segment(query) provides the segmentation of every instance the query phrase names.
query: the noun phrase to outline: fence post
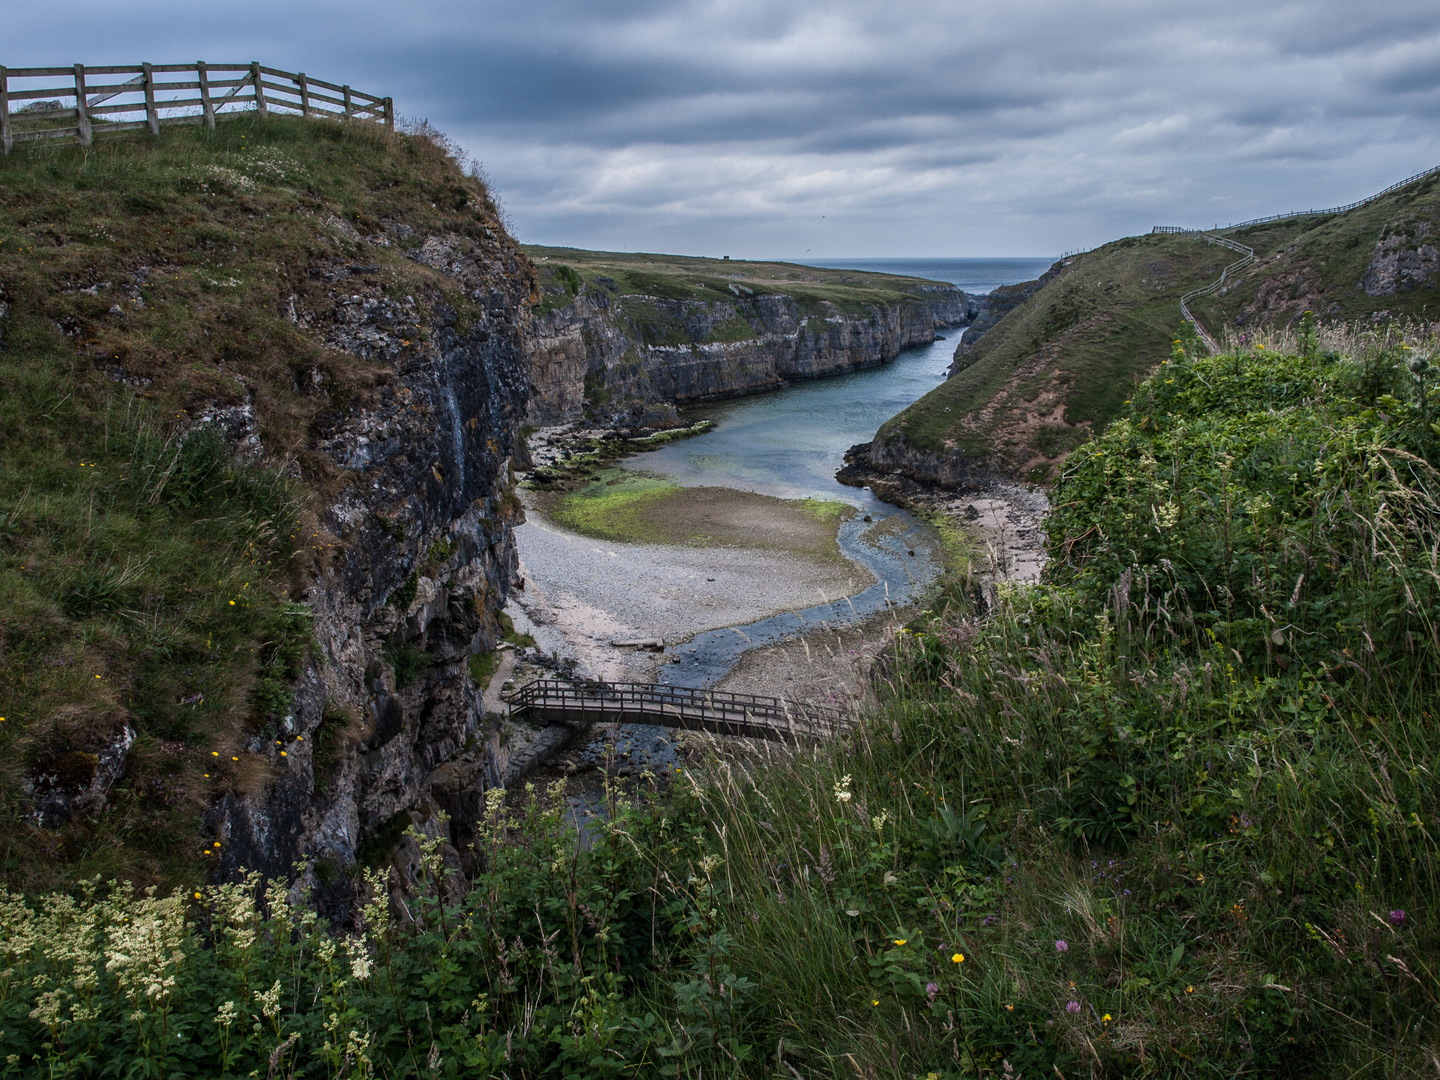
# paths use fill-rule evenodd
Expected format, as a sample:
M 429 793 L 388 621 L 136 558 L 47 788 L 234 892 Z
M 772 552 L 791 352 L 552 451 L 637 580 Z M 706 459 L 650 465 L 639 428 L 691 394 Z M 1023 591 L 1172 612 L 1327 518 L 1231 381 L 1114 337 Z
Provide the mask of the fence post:
M 294 81 L 298 83 L 300 91 L 302 117 L 310 119 L 310 108 L 308 86 L 306 76 L 303 72 L 297 74 Z
M 251 66 L 251 76 L 255 89 L 255 96 L 258 115 L 263 119 L 268 116 L 268 110 L 262 82 L 262 75 L 259 62 L 255 60 Z
M 202 101 L 203 123 L 206 128 L 213 130 L 215 125 L 214 107 L 211 100 L 208 82 L 208 70 L 205 61 L 199 61 L 196 66 L 200 92 Z
M 144 80 L 144 89 L 147 123 L 152 136 L 159 136 L 159 121 L 154 94 L 152 64 L 143 62 L 142 69 Z
M 81 147 L 89 147 L 92 143 L 92 129 L 88 111 L 87 95 L 84 70 L 83 64 L 75 64 L 74 69 L 77 118 L 77 133 Z
M 394 133 L 394 113 L 393 98 L 387 97 L 383 101 L 384 109 L 385 124 L 387 131 Z
M 4 155 L 9 155 L 12 148 L 12 136 L 10 123 L 8 93 L 8 77 L 7 70 L 4 66 L 0 66 L 0 148 Z
M 348 84 L 343 87 L 344 109 L 345 119 L 350 120 L 353 114 L 351 90 Z

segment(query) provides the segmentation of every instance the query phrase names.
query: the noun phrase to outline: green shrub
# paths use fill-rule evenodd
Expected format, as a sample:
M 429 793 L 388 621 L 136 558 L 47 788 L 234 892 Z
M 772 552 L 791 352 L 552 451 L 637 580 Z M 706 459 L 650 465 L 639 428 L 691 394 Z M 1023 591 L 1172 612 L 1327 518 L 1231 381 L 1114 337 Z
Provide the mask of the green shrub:
M 411 685 L 419 676 L 435 662 L 434 655 L 411 641 L 394 634 L 384 645 L 384 654 L 394 670 L 397 689 L 404 689 Z
M 1438 1052 L 1440 897 L 1434 611 L 1432 477 L 1419 381 L 1400 360 L 1304 356 L 1176 357 L 1133 395 L 1134 415 L 1076 454 L 1058 488 L 1045 584 L 1004 588 L 994 615 L 975 618 L 958 583 L 898 637 L 877 678 L 878 703 L 844 739 L 725 761 L 644 783 L 632 804 L 606 785 L 603 812 L 577 837 L 559 787 L 519 803 L 491 791 L 477 834 L 473 891 L 447 906 L 440 843 L 412 828 L 423 866 L 410 924 L 389 925 L 380 877 L 372 876 L 363 935 L 326 938 L 315 917 L 292 912 L 277 886 L 262 917 L 249 882 L 165 899 L 93 892 L 0 903 L 0 1037 L 22 1075 L 121 1071 L 205 1075 L 283 1067 L 295 1074 L 606 1076 L 1190 1076 L 1427 1075 Z M 151 997 L 136 993 L 126 950 L 140 926 L 168 944 L 155 963 L 176 981 Z M 407 813 L 372 830 L 361 861 L 381 868 L 412 823 Z M 255 1023 L 223 1021 L 226 1001 Z

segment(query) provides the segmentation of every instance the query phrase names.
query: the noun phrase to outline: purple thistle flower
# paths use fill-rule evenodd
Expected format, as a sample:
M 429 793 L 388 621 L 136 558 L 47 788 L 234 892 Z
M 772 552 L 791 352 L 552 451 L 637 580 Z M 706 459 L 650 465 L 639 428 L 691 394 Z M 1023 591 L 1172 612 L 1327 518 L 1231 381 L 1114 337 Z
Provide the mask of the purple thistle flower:
M 928 982 L 925 987 L 928 1002 L 933 1003 L 938 993 L 939 987 L 935 982 Z
M 1389 917 L 1393 926 L 1400 926 L 1404 924 L 1406 920 L 1406 912 L 1402 909 L 1391 910 Z
M 1067 1002 L 1066 1009 L 1067 1012 L 1073 1014 L 1079 1012 L 1081 1008 L 1080 1004 L 1076 1001 L 1071 1000 Z
M 1062 953 L 1068 951 L 1068 945 L 1066 941 L 1062 940 L 1057 940 L 1055 943 L 1055 950 Z

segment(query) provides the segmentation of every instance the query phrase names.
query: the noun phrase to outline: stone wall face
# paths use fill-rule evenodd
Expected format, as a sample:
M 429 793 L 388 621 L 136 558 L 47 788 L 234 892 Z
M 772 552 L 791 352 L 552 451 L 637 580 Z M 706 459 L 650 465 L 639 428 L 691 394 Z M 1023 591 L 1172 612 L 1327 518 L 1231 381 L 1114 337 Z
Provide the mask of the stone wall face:
M 353 863 L 364 839 L 404 816 L 432 834 L 441 829 L 440 809 L 451 813 L 452 860 L 495 772 L 480 697 L 467 672 L 469 656 L 499 643 L 498 615 L 517 570 L 512 527 L 523 515 L 511 489 L 511 466 L 528 464 L 520 429 L 528 402 L 531 371 L 524 340 L 534 275 L 506 237 L 483 246 L 454 236 L 434 236 L 411 256 L 459 283 L 484 314 L 462 330 L 440 296 L 397 301 L 378 291 L 335 298 L 335 315 L 321 321 L 291 307 L 294 318 L 328 346 L 383 364 L 394 373 L 364 404 L 334 418 L 315 440 L 342 479 L 315 524 L 334 552 L 306 594 L 320 653 L 298 680 L 292 708 L 275 739 L 257 738 L 248 749 L 269 759 L 273 778 L 248 794 L 230 794 L 211 810 L 209 823 L 222 843 L 221 876 L 247 869 L 289 878 L 299 866 L 301 884 L 315 885 L 335 876 L 316 872 L 316 865 Z M 343 914 L 349 885 L 331 885 L 329 904 Z M 332 725 L 329 740 L 316 737 L 323 725 Z
M 894 471 L 913 480 L 943 488 L 958 488 L 977 481 L 993 479 L 983 459 L 965 457 L 956 452 L 945 453 L 918 449 L 908 444 L 898 433 L 888 432 L 878 435 L 869 446 L 868 463 L 876 469 Z
M 557 424 L 578 419 L 588 405 L 601 421 L 618 424 L 634 423 L 656 407 L 751 394 L 784 387 L 791 381 L 843 373 L 888 362 L 903 350 L 932 342 L 937 328 L 967 325 L 980 310 L 980 302 L 957 289 L 936 286 L 932 295 L 855 314 L 832 309 L 806 316 L 790 295 L 763 295 L 732 301 L 677 300 L 645 297 L 618 297 L 588 286 L 575 299 L 535 320 L 528 343 L 535 390 L 528 417 L 532 424 Z M 647 325 L 650 318 L 668 327 L 667 340 L 659 341 Z

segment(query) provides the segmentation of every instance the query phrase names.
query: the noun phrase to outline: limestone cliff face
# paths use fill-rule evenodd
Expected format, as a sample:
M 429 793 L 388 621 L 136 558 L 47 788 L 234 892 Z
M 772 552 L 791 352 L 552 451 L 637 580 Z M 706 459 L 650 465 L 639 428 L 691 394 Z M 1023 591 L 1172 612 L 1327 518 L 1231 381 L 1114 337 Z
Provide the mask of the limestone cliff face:
M 323 315 L 291 299 L 290 317 L 329 346 L 378 365 L 390 373 L 365 401 L 330 419 L 315 441 L 341 477 L 313 529 L 331 556 L 307 593 L 319 652 L 297 682 L 293 706 L 276 733 L 256 738 L 248 750 L 268 761 L 273 775 L 256 782 L 248 794 L 228 794 L 208 819 L 222 847 L 222 875 L 244 868 L 287 878 L 300 866 L 302 883 L 329 885 L 329 904 L 343 912 L 348 886 L 328 870 L 352 863 L 365 837 L 395 836 L 411 821 L 438 835 L 441 808 L 451 813 L 452 858 L 463 846 L 492 771 L 480 695 L 467 674 L 467 657 L 498 643 L 497 617 L 517 567 L 511 527 L 523 514 L 511 489 L 511 463 L 526 464 L 520 430 L 528 398 L 530 372 L 523 337 L 533 279 L 529 266 L 507 237 L 485 243 L 439 234 L 410 249 L 410 258 L 458 283 L 484 313 L 462 328 L 440 295 L 399 300 L 337 274 Z
M 792 381 L 842 373 L 884 363 L 906 349 L 932 342 L 937 328 L 967 325 L 981 309 L 977 299 L 949 286 L 936 286 L 919 299 L 849 314 L 827 304 L 812 313 L 803 312 L 793 297 L 782 294 L 761 295 L 729 301 L 680 300 L 616 295 L 588 285 L 574 299 L 536 319 L 528 341 L 535 391 L 529 411 L 532 424 L 554 424 L 577 419 L 588 405 L 598 417 L 614 424 L 641 423 L 670 406 L 779 389 Z

